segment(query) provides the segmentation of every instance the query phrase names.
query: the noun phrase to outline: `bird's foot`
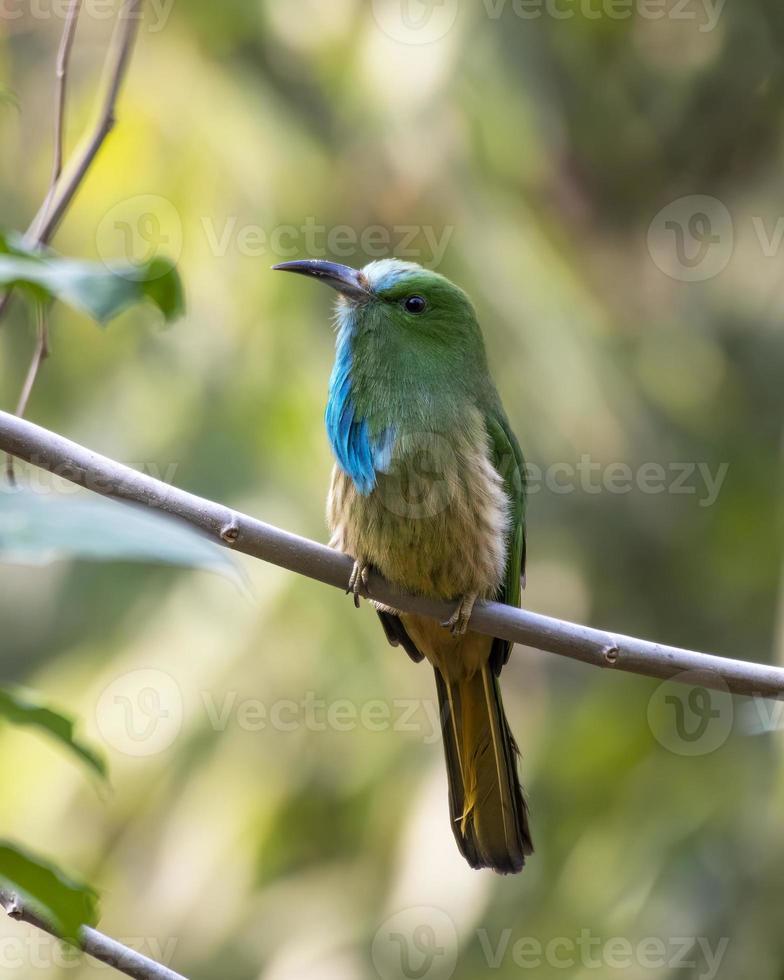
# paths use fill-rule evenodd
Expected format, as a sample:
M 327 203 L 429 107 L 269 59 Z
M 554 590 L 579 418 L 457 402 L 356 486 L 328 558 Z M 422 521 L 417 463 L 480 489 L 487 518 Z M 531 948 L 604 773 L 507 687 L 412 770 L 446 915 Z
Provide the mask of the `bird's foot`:
M 474 605 L 478 597 L 477 593 L 462 596 L 451 617 L 440 625 L 450 629 L 451 634 L 456 637 L 464 635 L 467 631 Z
M 371 570 L 371 566 L 359 560 L 356 560 L 353 567 L 346 592 L 347 594 L 352 593 L 354 604 L 358 609 L 360 605 L 360 599 L 362 596 L 367 597 L 368 578 Z

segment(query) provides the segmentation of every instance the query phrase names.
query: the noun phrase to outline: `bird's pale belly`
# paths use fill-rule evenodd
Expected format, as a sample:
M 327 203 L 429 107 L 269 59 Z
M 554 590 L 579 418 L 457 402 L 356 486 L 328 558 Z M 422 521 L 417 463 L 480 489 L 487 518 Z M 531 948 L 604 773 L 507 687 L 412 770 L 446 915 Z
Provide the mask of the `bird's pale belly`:
M 375 566 L 387 580 L 407 590 L 432 597 L 453 599 L 473 593 L 486 598 L 494 595 L 504 575 L 508 503 L 501 479 L 481 447 L 452 446 L 449 456 L 450 465 L 439 467 L 436 475 L 398 462 L 388 475 L 379 474 L 376 488 L 369 495 L 360 495 L 349 477 L 337 465 L 334 469 L 328 503 L 328 521 L 332 534 L 331 545 L 358 560 Z

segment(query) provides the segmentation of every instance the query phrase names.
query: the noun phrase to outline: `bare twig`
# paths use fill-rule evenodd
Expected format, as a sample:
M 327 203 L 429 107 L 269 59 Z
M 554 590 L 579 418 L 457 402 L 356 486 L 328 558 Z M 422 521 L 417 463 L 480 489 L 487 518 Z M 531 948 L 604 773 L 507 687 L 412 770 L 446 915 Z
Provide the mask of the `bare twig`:
M 92 928 L 84 927 L 80 930 L 79 945 L 83 952 L 136 980 L 188 980 L 185 977 Z M 0 891 L 0 904 L 10 918 L 26 923 L 59 939 L 55 930 L 42 918 L 16 895 L 7 891 Z
M 49 343 L 47 313 L 44 303 L 40 302 L 36 304 L 37 336 L 35 350 L 28 371 L 16 408 L 15 414 L 21 417 L 24 416 L 31 393 L 41 365 L 49 355 Z M 11 486 L 15 484 L 13 456 L 6 455 L 6 474 Z
M 143 0 L 126 0 L 119 12 L 115 32 L 105 68 L 107 80 L 106 89 L 95 124 L 66 170 L 62 172 L 62 139 L 68 63 L 81 2 L 72 1 L 61 40 L 58 56 L 54 161 L 53 172 L 57 171 L 57 179 L 50 186 L 44 201 L 24 236 L 25 243 L 30 247 L 46 244 L 50 241 L 73 200 L 104 141 L 114 125 L 116 102 L 126 74 L 142 14 Z M 12 291 L 8 290 L 0 299 L 0 319 L 6 310 Z
M 79 16 L 81 8 L 82 0 L 70 0 L 68 11 L 58 51 L 55 76 L 56 80 L 54 133 L 52 170 L 49 188 L 42 209 L 47 210 L 51 201 L 56 184 L 62 172 L 68 69 Z
M 179 518 L 227 547 L 345 590 L 353 564 L 350 558 L 332 549 L 274 527 L 215 502 L 191 494 L 100 455 L 57 434 L 8 413 L 0 412 L 0 449 L 103 496 L 147 505 Z M 694 672 L 700 672 L 699 685 L 740 694 L 773 697 L 784 695 L 784 668 L 710 655 L 578 625 L 498 603 L 477 603 L 470 620 L 473 631 L 520 643 L 596 666 L 663 679 L 669 678 L 695 684 Z M 452 610 L 449 604 L 402 593 L 374 573 L 367 584 L 369 597 L 401 610 L 446 619 Z
M 57 229 L 106 137 L 114 125 L 116 103 L 127 69 L 142 13 L 143 0 L 127 0 L 120 9 L 112 43 L 106 64 L 107 86 L 95 127 L 80 152 L 76 154 L 66 174 L 62 172 L 68 69 L 82 0 L 71 0 L 57 55 L 53 163 L 49 187 L 43 203 L 25 235 L 25 243 L 31 247 L 48 243 Z M 47 329 L 45 319 L 42 326 L 39 322 L 38 337 L 23 389 L 17 414 L 23 415 L 41 364 L 48 354 Z M 10 288 L 0 298 L 0 320 L 6 311 L 12 292 Z M 14 484 L 14 469 L 12 457 L 6 459 L 6 476 Z
M 94 128 L 56 184 L 51 202 L 45 200 L 26 235 L 29 244 L 47 244 L 59 225 L 103 143 L 115 123 L 115 111 L 117 99 L 126 74 L 142 13 L 143 0 L 126 0 L 119 12 L 115 33 L 106 64 L 107 86 Z

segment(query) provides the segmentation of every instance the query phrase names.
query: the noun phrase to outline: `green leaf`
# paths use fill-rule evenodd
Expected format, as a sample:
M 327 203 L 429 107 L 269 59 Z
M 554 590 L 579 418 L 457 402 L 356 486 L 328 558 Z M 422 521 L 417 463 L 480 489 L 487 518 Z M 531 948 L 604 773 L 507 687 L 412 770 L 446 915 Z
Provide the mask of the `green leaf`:
M 18 97 L 15 92 L 3 85 L 0 85 L 0 105 L 9 105 L 19 110 L 20 106 Z
M 105 761 L 97 752 L 75 737 L 75 723 L 73 719 L 41 704 L 31 694 L 0 688 L 0 717 L 13 724 L 40 728 L 59 742 L 84 762 L 104 780 L 107 775 Z
M 61 937 L 77 942 L 80 928 L 85 925 L 94 926 L 98 919 L 97 894 L 89 886 L 72 879 L 55 866 L 9 842 L 0 840 L 0 885 L 14 893 L 31 904 L 32 910 L 37 912 L 50 922 Z
M 28 248 L 17 233 L 0 234 L 0 288 L 19 287 L 39 301 L 60 300 L 104 325 L 128 307 L 146 300 L 152 302 L 161 312 L 168 323 L 184 313 L 184 299 L 181 281 L 173 264 L 160 256 L 143 263 L 106 263 L 77 260 L 62 257 L 50 250 Z
M 5 485 L 0 490 L 0 561 L 12 564 L 39 565 L 65 558 L 78 558 L 109 561 L 120 560 L 151 562 L 205 569 L 223 575 L 245 589 L 245 579 L 234 556 L 199 531 L 178 520 L 153 509 L 115 501 L 87 493 L 43 495 Z

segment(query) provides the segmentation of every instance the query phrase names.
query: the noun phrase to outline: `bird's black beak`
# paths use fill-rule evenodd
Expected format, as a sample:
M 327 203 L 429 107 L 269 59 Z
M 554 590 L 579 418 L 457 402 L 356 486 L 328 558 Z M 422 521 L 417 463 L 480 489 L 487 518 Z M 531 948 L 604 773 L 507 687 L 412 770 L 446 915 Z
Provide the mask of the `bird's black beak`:
M 345 296 L 354 299 L 367 298 L 371 293 L 367 280 L 361 271 L 348 266 L 324 260 L 312 259 L 285 262 L 272 266 L 273 270 L 292 272 L 312 277 L 330 286 Z

